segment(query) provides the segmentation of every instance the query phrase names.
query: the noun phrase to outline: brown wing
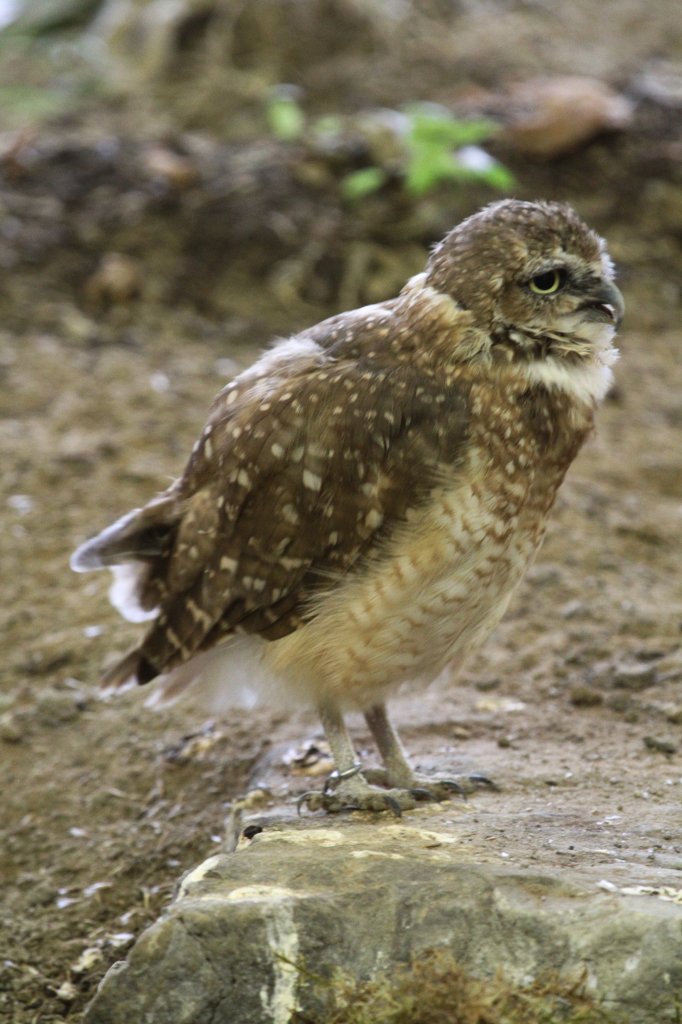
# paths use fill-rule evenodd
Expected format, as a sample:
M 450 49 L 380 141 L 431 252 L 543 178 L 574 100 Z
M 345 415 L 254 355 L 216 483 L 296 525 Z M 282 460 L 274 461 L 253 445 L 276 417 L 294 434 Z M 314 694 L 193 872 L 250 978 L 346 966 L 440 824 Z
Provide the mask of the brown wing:
M 161 612 L 138 651 L 147 663 L 146 678 L 180 664 L 236 630 L 274 639 L 290 633 L 305 620 L 311 595 L 331 578 L 352 571 L 360 559 L 376 553 L 384 539 L 428 493 L 438 478 L 439 466 L 457 462 L 465 434 L 466 406 L 461 394 L 443 389 L 435 380 L 416 373 L 409 365 L 387 366 L 338 362 L 310 368 L 268 387 L 264 394 L 243 395 L 239 380 L 222 393 L 177 490 L 184 512 L 168 555 L 159 562 L 151 580 L 161 599 Z

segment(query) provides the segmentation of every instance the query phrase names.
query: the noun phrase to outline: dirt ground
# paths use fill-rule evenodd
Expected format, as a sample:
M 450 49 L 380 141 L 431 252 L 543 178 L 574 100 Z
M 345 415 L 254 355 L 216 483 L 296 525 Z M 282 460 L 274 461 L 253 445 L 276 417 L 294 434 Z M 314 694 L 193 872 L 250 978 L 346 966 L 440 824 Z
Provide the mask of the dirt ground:
M 0 240 L 4 282 L 0 302 L 0 448 L 1 452 L 0 621 L 4 647 L 0 673 L 0 876 L 4 882 L 0 1015 L 17 1024 L 77 1019 L 101 976 L 168 901 L 181 874 L 220 845 L 231 800 L 257 785 L 270 787 L 277 801 L 310 787 L 322 766 L 312 758 L 311 776 L 296 767 L 295 755 L 322 737 L 312 713 L 259 710 L 214 720 L 190 706 L 149 713 L 136 693 L 109 703 L 97 699 L 97 674 L 132 642 L 138 628 L 120 622 L 106 600 L 107 578 L 70 574 L 67 556 L 77 543 L 166 485 L 179 471 L 218 387 L 274 335 L 313 323 L 334 310 L 338 289 L 324 301 L 286 301 L 277 283 L 256 269 L 250 277 L 230 254 L 220 281 L 232 280 L 219 303 L 201 291 L 210 253 L 178 220 L 188 212 L 156 195 L 145 218 L 136 221 L 121 168 L 130 164 L 117 113 L 105 125 L 64 121 L 37 142 L 28 176 L 5 154 L 2 199 L 9 221 Z M 600 412 L 598 430 L 572 468 L 559 497 L 544 546 L 506 618 L 482 652 L 425 693 L 402 693 L 395 702 L 396 721 L 415 762 L 427 769 L 484 770 L 501 788 L 474 795 L 462 828 L 514 863 L 586 867 L 619 884 L 682 886 L 682 543 L 682 374 L 680 318 L 682 207 L 679 199 L 680 125 L 671 109 L 650 108 L 627 136 L 603 140 L 560 163 L 517 169 L 520 195 L 570 198 L 610 241 L 627 307 L 616 387 Z M 155 256 L 147 263 L 140 243 L 121 291 L 102 289 L 96 252 L 111 222 L 117 249 L 141 231 Z M 184 231 L 186 246 L 169 276 L 163 241 Z M 411 245 L 399 272 L 402 280 L 419 267 L 421 246 Z M 86 168 L 74 195 L 58 174 Z M 97 209 L 99 236 L 89 248 L 86 219 Z M 373 756 L 359 718 L 353 725 L 359 748 Z M 463 213 L 479 204 L 477 194 L 452 204 Z

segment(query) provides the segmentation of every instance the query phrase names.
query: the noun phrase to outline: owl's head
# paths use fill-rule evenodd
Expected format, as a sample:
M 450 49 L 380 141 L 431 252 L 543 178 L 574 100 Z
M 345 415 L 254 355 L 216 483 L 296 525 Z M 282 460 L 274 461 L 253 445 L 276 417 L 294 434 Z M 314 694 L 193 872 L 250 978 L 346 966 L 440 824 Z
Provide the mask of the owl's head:
M 569 206 L 557 203 L 503 200 L 485 208 L 456 226 L 434 250 L 426 267 L 426 284 L 447 294 L 472 313 L 475 325 L 492 337 L 493 345 L 510 360 L 533 360 L 550 355 L 576 362 L 608 349 L 623 315 L 624 305 L 603 240 L 583 222 Z

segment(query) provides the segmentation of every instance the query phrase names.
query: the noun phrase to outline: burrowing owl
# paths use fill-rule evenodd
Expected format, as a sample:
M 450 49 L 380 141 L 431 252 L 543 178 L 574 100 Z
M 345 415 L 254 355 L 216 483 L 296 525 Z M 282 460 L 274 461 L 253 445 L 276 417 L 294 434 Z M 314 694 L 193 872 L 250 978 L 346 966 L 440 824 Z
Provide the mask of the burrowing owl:
M 540 543 L 557 488 L 592 426 L 595 408 L 608 390 L 617 353 L 612 343 L 624 307 L 603 242 L 564 204 L 508 200 L 492 204 L 455 227 L 395 299 L 335 316 L 275 346 L 219 393 L 182 476 L 145 506 L 126 515 L 75 551 L 71 564 L 77 572 L 108 566 L 115 572 L 112 601 L 127 618 L 153 621 L 142 641 L 104 680 L 111 687 L 157 680 L 162 696 L 172 696 L 199 679 L 220 676 L 227 696 L 240 688 L 267 687 L 318 707 L 336 765 L 332 783 L 308 800 L 311 807 L 405 808 L 443 788 L 415 778 L 385 711 L 386 697 L 403 682 L 428 681 L 480 643 L 498 622 Z M 350 707 L 363 710 L 384 763 L 383 785 L 370 785 L 359 766 L 341 714 Z M 252 654 L 247 672 L 241 655 Z

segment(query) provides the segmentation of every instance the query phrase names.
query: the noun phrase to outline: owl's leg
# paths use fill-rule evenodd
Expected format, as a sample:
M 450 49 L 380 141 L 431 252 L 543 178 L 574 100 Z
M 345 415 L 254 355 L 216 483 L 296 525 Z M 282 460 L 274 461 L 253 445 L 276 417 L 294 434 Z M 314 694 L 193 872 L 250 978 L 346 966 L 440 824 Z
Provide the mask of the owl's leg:
M 385 704 L 377 704 L 365 712 L 365 719 L 375 741 L 386 770 L 386 781 L 393 786 L 404 786 L 409 787 L 417 784 L 413 770 L 410 765 L 398 734 L 393 727 L 388 716 Z
M 367 772 L 368 777 L 392 787 L 404 787 L 414 792 L 423 792 L 422 799 L 445 799 L 455 793 L 464 794 L 481 785 L 497 788 L 485 775 L 471 775 L 461 779 L 448 778 L 440 779 L 417 775 L 410 765 L 401 741 L 388 716 L 385 704 L 377 704 L 365 712 L 365 719 L 375 741 L 384 765 L 384 770 Z
M 413 792 L 408 788 L 399 787 L 388 789 L 370 785 L 364 776 L 341 713 L 337 707 L 327 704 L 319 708 L 320 717 L 336 767 L 321 791 L 306 792 L 298 800 L 299 811 L 303 803 L 311 810 L 323 809 L 329 812 L 348 810 L 390 811 L 399 816 L 403 810 L 414 807 L 420 799 L 430 799 L 421 790 Z
M 337 775 L 341 780 L 353 777 L 358 774 L 361 768 L 350 736 L 341 713 L 338 708 L 328 705 L 322 705 L 318 710 L 321 721 L 332 755 L 336 768 Z

